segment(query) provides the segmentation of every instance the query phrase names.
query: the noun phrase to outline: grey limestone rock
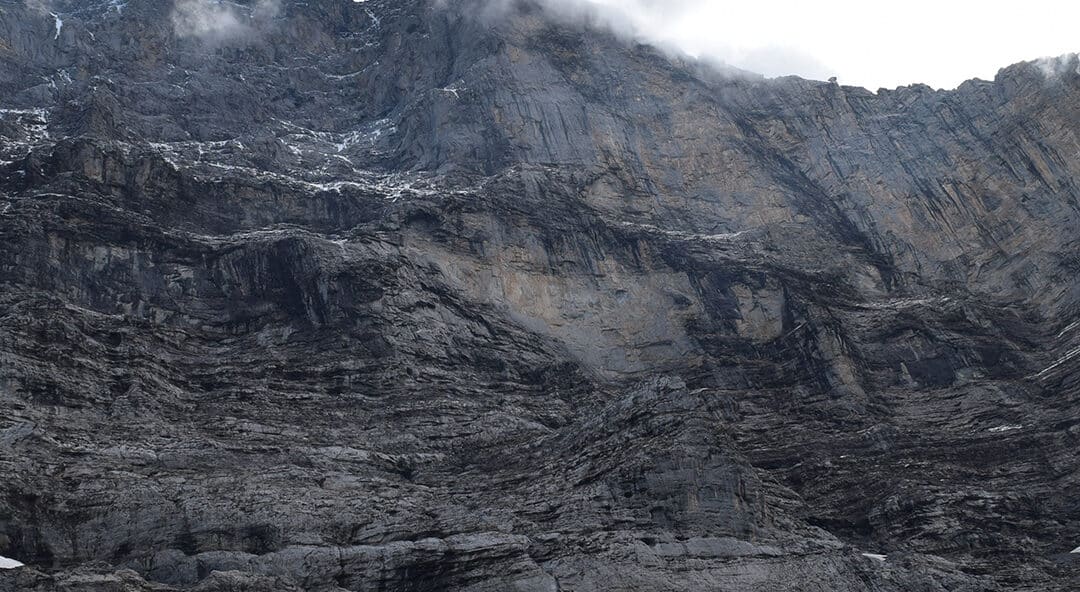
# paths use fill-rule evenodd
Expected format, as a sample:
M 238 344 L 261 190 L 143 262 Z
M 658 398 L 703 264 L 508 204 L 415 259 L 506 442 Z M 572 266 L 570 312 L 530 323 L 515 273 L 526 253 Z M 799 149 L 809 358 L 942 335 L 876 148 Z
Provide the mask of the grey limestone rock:
M 176 26 L 174 2 L 99 0 L 0 1 L 0 553 L 27 566 L 0 572 L 0 591 L 687 591 L 1066 591 L 1080 587 L 1080 459 L 1080 274 L 1080 78 L 1075 57 L 1051 76 L 1027 62 L 948 92 L 919 86 L 873 91 L 793 78 L 768 80 L 675 56 L 554 16 L 526 1 L 495 18 L 471 2 L 313 0 L 217 4 L 230 16 L 204 32 Z

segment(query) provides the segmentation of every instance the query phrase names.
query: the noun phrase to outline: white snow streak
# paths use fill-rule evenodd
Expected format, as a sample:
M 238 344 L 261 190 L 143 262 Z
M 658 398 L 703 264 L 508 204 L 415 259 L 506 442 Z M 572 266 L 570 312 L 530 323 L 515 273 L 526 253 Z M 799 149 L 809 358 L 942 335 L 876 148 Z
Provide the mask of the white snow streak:
M 63 25 L 64 24 L 62 18 L 56 13 L 50 12 L 50 15 L 54 17 L 55 21 L 55 31 L 54 40 L 59 39 Z
M 715 242 L 728 242 L 747 234 L 750 230 L 744 230 L 732 233 L 708 234 L 699 234 L 681 231 L 664 229 L 650 224 L 642 224 L 630 222 L 621 222 L 620 224 L 624 227 L 642 230 L 647 232 L 659 234 L 677 239 L 710 241 Z
M 1072 323 L 1066 327 L 1058 334 L 1057 338 L 1061 339 L 1060 338 L 1080 325 L 1080 320 Z
M 1058 368 L 1067 362 L 1080 355 L 1080 347 L 1077 347 L 1067 353 L 1062 357 L 1036 375 L 1036 377 L 1042 377 L 1045 375 Z
M 24 566 L 24 564 L 20 562 L 6 557 L 0 556 L 0 569 L 12 569 Z

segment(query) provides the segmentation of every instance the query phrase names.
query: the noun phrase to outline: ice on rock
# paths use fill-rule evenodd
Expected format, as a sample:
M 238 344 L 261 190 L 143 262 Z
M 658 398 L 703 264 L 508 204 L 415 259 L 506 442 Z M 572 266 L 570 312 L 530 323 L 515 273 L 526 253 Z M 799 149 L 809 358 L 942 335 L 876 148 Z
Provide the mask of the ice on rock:
M 55 21 L 55 32 L 54 39 L 59 39 L 63 25 L 64 24 L 62 18 L 56 13 L 50 13 L 50 15 L 54 17 Z
M 6 557 L 0 556 L 0 569 L 13 569 L 24 566 L 24 564 L 18 561 Z

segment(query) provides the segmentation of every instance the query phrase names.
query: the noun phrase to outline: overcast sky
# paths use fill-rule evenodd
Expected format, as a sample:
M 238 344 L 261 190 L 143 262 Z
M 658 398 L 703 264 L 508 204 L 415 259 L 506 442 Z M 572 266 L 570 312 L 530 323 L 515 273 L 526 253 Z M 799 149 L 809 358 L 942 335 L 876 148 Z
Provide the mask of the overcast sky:
M 550 0 L 554 2 L 588 2 L 605 6 L 604 11 L 618 11 L 649 41 L 670 43 L 693 55 L 711 54 L 733 65 L 771 76 L 791 74 L 823 80 L 836 75 L 843 84 L 866 86 L 872 90 L 920 82 L 939 88 L 953 88 L 969 78 L 992 79 L 998 69 L 1019 61 L 1080 51 L 1080 0 L 1029 0 L 1019 1 L 981 0 L 908 0 L 904 1 L 842 0 Z

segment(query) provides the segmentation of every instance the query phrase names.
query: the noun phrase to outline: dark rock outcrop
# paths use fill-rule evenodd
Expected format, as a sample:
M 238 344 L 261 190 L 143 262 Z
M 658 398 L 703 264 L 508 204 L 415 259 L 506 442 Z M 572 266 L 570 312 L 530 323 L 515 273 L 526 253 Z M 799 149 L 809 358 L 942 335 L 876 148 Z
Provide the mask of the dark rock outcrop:
M 1065 591 L 1080 586 L 1078 471 L 1080 344 L 1078 264 L 1080 77 L 1075 57 L 1050 75 L 1029 62 L 945 93 L 918 86 L 877 92 L 797 79 L 765 80 L 708 66 L 561 20 L 528 3 L 495 17 L 474 4 L 389 0 L 222 4 L 229 15 L 203 32 L 176 28 L 172 2 L 56 0 L 50 3 L 0 2 L 0 555 L 28 565 L 0 572 L 0 590 L 472 590 Z

